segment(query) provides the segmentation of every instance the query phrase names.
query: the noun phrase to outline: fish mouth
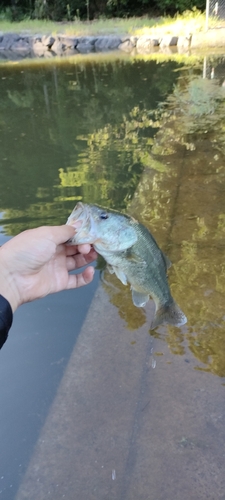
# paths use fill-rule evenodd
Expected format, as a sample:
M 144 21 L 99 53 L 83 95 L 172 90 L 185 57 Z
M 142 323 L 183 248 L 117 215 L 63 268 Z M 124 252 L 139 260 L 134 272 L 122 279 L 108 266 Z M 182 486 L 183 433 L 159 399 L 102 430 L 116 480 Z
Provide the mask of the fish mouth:
M 76 231 L 74 237 L 69 240 L 68 243 L 73 244 L 81 244 L 88 243 L 93 244 L 96 238 L 96 233 L 94 225 L 94 222 L 89 206 L 81 202 L 78 202 L 68 219 L 66 224 L 72 226 Z

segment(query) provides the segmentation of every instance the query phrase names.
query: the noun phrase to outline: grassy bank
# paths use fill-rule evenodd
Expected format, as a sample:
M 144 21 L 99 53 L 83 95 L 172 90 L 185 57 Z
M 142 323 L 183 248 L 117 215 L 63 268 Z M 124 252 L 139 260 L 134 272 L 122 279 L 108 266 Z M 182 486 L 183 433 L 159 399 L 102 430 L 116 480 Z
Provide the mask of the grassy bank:
M 51 33 L 53 34 L 62 33 L 69 35 L 86 36 L 90 35 L 129 34 L 140 36 L 144 34 L 173 34 L 178 36 L 183 34 L 192 33 L 197 33 L 205 30 L 205 15 L 196 10 L 193 12 L 186 12 L 173 18 L 168 17 L 154 18 L 149 18 L 145 17 L 141 18 L 117 19 L 102 19 L 89 22 L 82 22 L 78 20 L 71 22 L 62 22 L 58 23 L 49 21 L 37 20 L 24 20 L 20 22 L 10 22 L 6 20 L 0 14 L 0 32 Z

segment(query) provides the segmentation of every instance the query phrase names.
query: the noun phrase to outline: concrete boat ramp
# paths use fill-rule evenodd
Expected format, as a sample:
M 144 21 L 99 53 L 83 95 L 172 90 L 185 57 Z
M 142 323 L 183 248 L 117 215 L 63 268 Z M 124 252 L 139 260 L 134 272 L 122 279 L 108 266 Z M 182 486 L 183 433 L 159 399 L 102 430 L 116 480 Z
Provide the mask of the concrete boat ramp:
M 154 305 L 151 301 L 146 309 L 147 323 L 135 330 L 130 330 L 119 316 L 118 311 L 100 285 L 95 294 L 56 396 L 41 432 L 25 476 L 16 496 L 16 500 L 60 500 L 64 498 L 68 500 L 212 500 L 225 499 L 224 448 L 225 427 L 224 422 L 224 389 L 220 378 L 195 370 L 196 361 L 189 351 L 184 355 L 174 356 L 169 350 L 166 342 L 149 335 L 149 326 L 153 313 Z

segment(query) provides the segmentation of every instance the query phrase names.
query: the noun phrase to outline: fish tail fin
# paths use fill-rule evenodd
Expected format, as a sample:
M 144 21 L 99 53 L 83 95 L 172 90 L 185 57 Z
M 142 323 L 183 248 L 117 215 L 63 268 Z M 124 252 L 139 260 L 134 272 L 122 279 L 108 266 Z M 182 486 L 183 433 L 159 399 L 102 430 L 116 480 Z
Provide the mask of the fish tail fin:
M 157 309 L 153 321 L 151 325 L 151 330 L 164 323 L 168 323 L 175 326 L 179 327 L 183 325 L 187 322 L 187 319 L 185 315 L 176 303 L 175 301 L 170 302 L 172 303 L 162 305 L 162 306 Z

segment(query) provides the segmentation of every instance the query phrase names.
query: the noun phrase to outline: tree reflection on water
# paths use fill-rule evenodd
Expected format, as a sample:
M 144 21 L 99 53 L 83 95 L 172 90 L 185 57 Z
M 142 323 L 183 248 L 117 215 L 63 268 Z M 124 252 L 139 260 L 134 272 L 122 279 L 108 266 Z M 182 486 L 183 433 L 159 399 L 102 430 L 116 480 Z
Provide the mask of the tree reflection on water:
M 127 211 L 150 229 L 162 249 L 169 257 L 173 265 L 169 271 L 169 282 L 173 296 L 189 319 L 183 330 L 168 326 L 150 333 L 167 342 L 172 353 L 182 355 L 189 348 L 198 361 L 195 369 L 208 371 L 221 377 L 225 377 L 225 319 L 224 302 L 225 280 L 224 252 L 225 240 L 225 140 L 224 121 L 225 107 L 223 82 L 225 75 L 221 68 L 217 79 L 212 80 L 200 78 L 201 65 L 178 66 L 175 62 L 159 65 L 155 61 L 134 60 L 69 65 L 62 68 L 54 66 L 37 71 L 30 70 L 23 73 L 14 68 L 5 68 L 1 88 L 1 142 L 2 164 L 0 171 L 0 187 L 1 209 L 4 213 L 5 230 L 9 236 L 34 225 L 64 223 L 78 199 Z M 133 307 L 129 287 L 125 287 L 113 276 L 106 274 L 103 286 L 128 328 L 137 329 L 146 322 L 145 311 Z

